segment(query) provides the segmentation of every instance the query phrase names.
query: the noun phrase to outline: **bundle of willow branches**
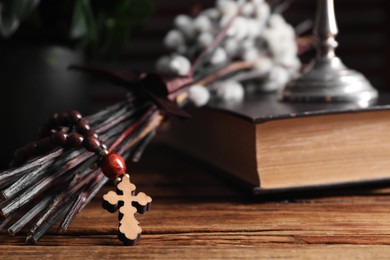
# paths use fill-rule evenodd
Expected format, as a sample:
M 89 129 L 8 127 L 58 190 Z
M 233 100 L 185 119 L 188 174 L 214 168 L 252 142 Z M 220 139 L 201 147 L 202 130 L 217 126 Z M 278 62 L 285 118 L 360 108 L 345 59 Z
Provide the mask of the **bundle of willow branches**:
M 125 101 L 113 105 L 97 113 L 86 118 L 101 140 L 107 145 L 109 152 L 115 152 L 130 160 L 139 161 L 143 151 L 155 134 L 160 123 L 168 116 L 189 117 L 181 107 L 189 101 L 193 101 L 194 95 L 192 86 L 201 84 L 205 87 L 218 80 L 232 78 L 238 75 L 248 75 L 255 70 L 254 62 L 235 59 L 211 68 L 206 67 L 212 71 L 205 71 L 205 64 L 209 64 L 218 47 L 225 42 L 229 30 L 241 12 L 241 6 L 219 32 L 211 43 L 193 59 L 188 73 L 182 76 L 138 73 L 121 70 L 87 66 L 73 66 L 72 68 L 100 76 L 126 88 L 128 93 Z M 83 209 L 108 180 L 98 167 L 93 166 L 99 163 L 94 153 L 86 151 L 82 148 L 73 149 L 69 148 L 54 148 L 44 153 L 39 153 L 40 141 L 20 149 L 19 153 L 25 152 L 32 146 L 38 147 L 38 153 L 24 161 L 16 161 L 14 167 L 0 174 L 0 212 L 2 219 L 0 229 L 7 229 L 10 234 L 14 235 L 23 229 L 28 231 L 27 241 L 34 243 L 41 238 L 51 226 L 60 221 L 60 229 L 66 231 L 77 213 Z M 75 130 L 65 126 L 61 130 L 70 133 Z
M 82 210 L 108 180 L 98 168 L 92 166 L 98 162 L 93 153 L 87 152 L 83 148 L 75 149 L 61 148 L 52 150 L 47 154 L 38 156 L 16 167 L 1 173 L 0 178 L 1 195 L 0 213 L 3 218 L 0 228 L 7 227 L 10 234 L 14 235 L 24 228 L 28 228 L 27 241 L 34 243 L 57 221 L 62 218 L 60 229 L 66 231 L 76 214 Z M 155 130 L 161 122 L 161 118 L 154 104 L 145 100 L 134 99 L 129 95 L 128 100 L 111 106 L 106 109 L 87 118 L 92 128 L 95 129 L 101 140 L 107 144 L 110 152 L 115 152 L 133 160 L 137 161 L 148 143 L 155 134 Z M 39 151 L 40 140 L 36 144 Z M 21 149 L 28 149 L 28 145 Z

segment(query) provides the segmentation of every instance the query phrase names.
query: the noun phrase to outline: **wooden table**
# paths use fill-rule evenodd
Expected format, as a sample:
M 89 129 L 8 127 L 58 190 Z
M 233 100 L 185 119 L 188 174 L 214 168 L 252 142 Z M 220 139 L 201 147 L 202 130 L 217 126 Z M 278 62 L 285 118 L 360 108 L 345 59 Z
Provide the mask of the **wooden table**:
M 141 164 L 135 167 L 132 179 L 138 186 L 138 191 L 143 191 L 153 197 L 152 211 L 138 217 L 144 232 L 139 245 L 135 247 L 123 247 L 116 238 L 117 215 L 108 213 L 101 208 L 101 194 L 78 216 L 67 233 L 57 235 L 54 228 L 36 245 L 25 245 L 23 236 L 10 237 L 4 233 L 0 235 L 0 258 L 64 258 L 109 259 L 152 258 L 162 259 L 227 258 L 276 258 L 357 259 L 390 258 L 390 189 L 383 188 L 374 190 L 362 189 L 322 193 L 316 198 L 307 198 L 260 200 L 252 197 L 228 183 L 203 166 L 193 162 L 173 152 L 158 146 L 152 146 L 147 151 Z M 107 187 L 102 193 L 111 187 Z

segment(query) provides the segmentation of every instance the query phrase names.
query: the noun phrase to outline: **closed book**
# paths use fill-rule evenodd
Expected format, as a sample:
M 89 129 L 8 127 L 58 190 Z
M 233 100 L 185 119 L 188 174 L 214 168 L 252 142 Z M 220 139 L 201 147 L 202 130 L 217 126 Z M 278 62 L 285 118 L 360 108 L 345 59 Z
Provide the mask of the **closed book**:
M 304 104 L 278 102 L 276 95 L 253 95 L 241 103 L 229 103 L 213 102 L 205 108 L 191 110 L 192 119 L 184 121 L 177 119 L 170 124 L 169 129 L 162 134 L 163 142 L 184 153 L 222 170 L 226 174 L 244 183 L 256 193 L 357 184 L 390 180 L 390 105 L 386 104 L 387 97 L 383 94 L 378 104 L 363 108 L 356 104 Z

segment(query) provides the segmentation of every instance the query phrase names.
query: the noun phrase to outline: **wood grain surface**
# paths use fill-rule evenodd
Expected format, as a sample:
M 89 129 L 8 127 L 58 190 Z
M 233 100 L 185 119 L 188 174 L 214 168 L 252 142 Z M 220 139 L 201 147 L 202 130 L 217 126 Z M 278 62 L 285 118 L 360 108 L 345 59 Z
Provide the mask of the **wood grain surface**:
M 383 187 L 328 191 L 297 196 L 292 195 L 280 197 L 264 198 L 255 198 L 222 179 L 213 172 L 201 165 L 195 163 L 164 147 L 152 145 L 147 151 L 141 163 L 133 168 L 132 181 L 137 185 L 137 189 L 153 197 L 152 209 L 146 214 L 137 216 L 143 229 L 142 239 L 137 247 L 125 247 L 116 237 L 118 223 L 116 214 L 110 214 L 101 208 L 101 196 L 113 187 L 106 187 L 85 210 L 77 216 L 67 233 L 59 234 L 53 228 L 37 245 L 25 245 L 23 236 L 10 237 L 5 233 L 0 233 L 0 257 L 4 259 L 23 258 L 40 259 L 51 258 L 73 259 L 77 258 L 92 259 L 214 259 L 260 258 L 331 259 L 388 259 L 390 254 L 390 189 Z

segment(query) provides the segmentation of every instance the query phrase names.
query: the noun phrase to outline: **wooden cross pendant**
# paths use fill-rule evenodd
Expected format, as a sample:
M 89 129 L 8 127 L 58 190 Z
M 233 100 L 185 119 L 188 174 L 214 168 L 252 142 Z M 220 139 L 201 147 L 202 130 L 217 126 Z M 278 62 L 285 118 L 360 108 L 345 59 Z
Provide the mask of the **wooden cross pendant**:
M 140 238 L 142 230 L 134 215 L 138 212 L 142 214 L 149 210 L 152 199 L 144 193 L 141 192 L 135 195 L 136 186 L 130 182 L 130 178 L 128 174 L 125 174 L 117 185 L 117 192 L 111 191 L 103 196 L 103 207 L 110 212 L 113 213 L 119 209 L 119 217 L 118 238 L 126 245 L 135 245 Z

